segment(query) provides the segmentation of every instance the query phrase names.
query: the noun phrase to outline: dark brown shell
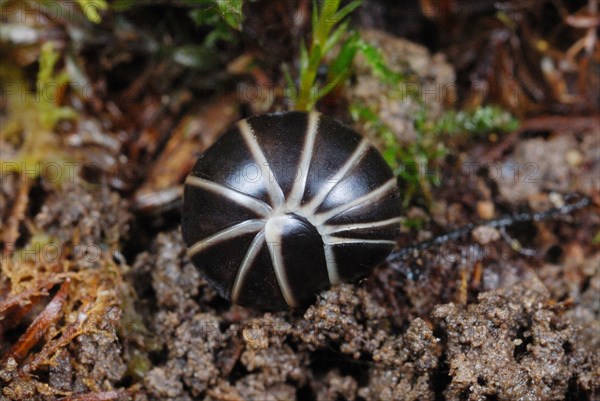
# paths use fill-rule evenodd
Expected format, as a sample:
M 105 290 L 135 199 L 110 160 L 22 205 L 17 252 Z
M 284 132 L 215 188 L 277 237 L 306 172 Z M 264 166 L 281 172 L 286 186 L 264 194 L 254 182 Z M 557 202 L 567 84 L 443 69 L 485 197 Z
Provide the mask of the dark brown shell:
M 183 208 L 182 231 L 191 260 L 221 295 L 235 303 L 273 309 L 298 306 L 312 299 L 317 292 L 339 282 L 356 280 L 369 274 L 374 266 L 382 262 L 392 249 L 399 231 L 400 207 L 396 178 L 379 153 L 361 136 L 343 124 L 317 113 L 289 112 L 261 115 L 240 121 L 201 156 L 186 181 Z

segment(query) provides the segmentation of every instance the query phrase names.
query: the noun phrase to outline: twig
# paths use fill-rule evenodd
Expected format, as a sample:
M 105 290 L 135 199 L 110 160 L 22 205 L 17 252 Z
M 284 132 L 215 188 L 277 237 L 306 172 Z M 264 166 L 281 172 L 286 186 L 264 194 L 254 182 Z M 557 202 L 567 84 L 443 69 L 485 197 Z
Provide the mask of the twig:
M 8 359 L 12 358 L 18 363 L 24 359 L 30 349 L 37 344 L 44 335 L 49 326 L 57 320 L 60 316 L 61 311 L 65 303 L 70 281 L 68 277 L 63 283 L 57 293 L 44 310 L 33 322 L 26 331 L 4 356 L 0 362 L 0 366 L 5 364 Z
M 28 304 L 32 298 L 39 296 L 46 296 L 48 290 L 63 280 L 66 277 L 63 275 L 57 275 L 51 279 L 41 281 L 31 286 L 26 290 L 16 295 L 8 297 L 1 302 L 0 303 L 0 320 L 4 319 L 10 312 L 14 308 Z
M 509 216 L 505 216 L 497 219 L 478 223 L 472 223 L 445 234 L 436 237 L 430 240 L 407 246 L 393 252 L 386 260 L 393 266 L 393 264 L 411 255 L 423 250 L 462 238 L 468 234 L 475 228 L 481 226 L 486 226 L 499 229 L 505 227 L 510 226 L 516 223 L 550 220 L 562 215 L 566 215 L 583 208 L 590 204 L 591 200 L 587 197 L 582 197 L 578 201 L 545 211 L 532 213 L 528 212 L 520 213 Z M 577 195 L 572 194 L 565 197 L 567 201 Z
M 22 186 L 20 188 L 14 203 L 12 211 L 7 220 L 6 227 L 1 240 L 4 242 L 3 257 L 4 258 L 10 257 L 14 250 L 16 241 L 19 237 L 19 224 L 24 219 L 27 206 L 29 202 L 29 192 L 31 185 L 31 179 L 28 178 L 27 174 L 22 174 L 23 180 Z
M 111 390 L 113 391 L 97 392 L 89 393 L 64 397 L 59 400 L 61 401 L 103 401 L 120 400 L 124 398 L 129 398 L 128 392 L 124 390 Z

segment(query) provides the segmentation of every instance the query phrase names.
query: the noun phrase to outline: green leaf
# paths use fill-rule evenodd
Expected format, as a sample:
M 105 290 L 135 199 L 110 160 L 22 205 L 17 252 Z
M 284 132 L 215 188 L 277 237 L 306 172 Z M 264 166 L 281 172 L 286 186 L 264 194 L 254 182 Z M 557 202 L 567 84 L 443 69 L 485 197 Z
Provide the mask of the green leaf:
M 201 26 L 205 25 L 212 26 L 217 26 L 221 20 L 221 18 L 218 12 L 215 7 L 209 7 L 207 8 L 200 8 L 191 10 L 188 14 L 197 26 Z
M 377 48 L 361 39 L 357 44 L 362 54 L 367 62 L 372 68 L 374 73 L 385 81 L 394 84 L 401 82 L 404 78 L 402 74 L 397 73 L 391 70 L 388 66 L 380 52 Z
M 313 43 L 317 43 L 323 45 L 326 41 L 329 34 L 333 26 L 340 21 L 335 19 L 334 17 L 339 5 L 339 0 L 325 0 L 322 5 L 316 28 L 313 33 Z
M 334 21 L 334 17 L 339 7 L 340 0 L 324 0 L 322 6 L 320 16 L 321 20 L 321 24 L 328 24 L 332 25 L 340 21 Z
M 214 53 L 218 52 L 216 45 L 218 41 L 221 41 L 230 43 L 234 42 L 236 38 L 233 31 L 224 25 L 219 23 L 212 31 L 207 34 L 202 44 L 202 46 L 208 49 Z
M 317 96 L 316 101 L 320 100 L 322 98 L 330 92 L 341 82 L 344 77 L 342 75 L 338 75 L 334 80 L 330 82 L 324 87 L 317 92 Z
M 242 12 L 243 4 L 243 0 L 186 0 L 186 3 L 196 6 L 201 6 L 201 8 L 192 10 L 189 14 L 196 24 L 197 25 L 216 25 L 218 20 L 215 17 L 223 21 L 231 28 L 235 30 L 241 31 L 242 29 L 243 16 Z
M 319 20 L 318 5 L 317 0 L 313 0 L 312 5 L 311 27 L 312 29 L 313 34 L 318 31 L 317 30 L 319 25 Z
M 242 0 L 215 0 L 218 7 L 219 13 L 225 22 L 232 28 L 241 32 L 243 19 L 242 10 L 243 3 Z
M 317 70 L 320 65 L 322 56 L 321 47 L 319 44 L 315 44 L 311 50 L 308 67 L 314 70 L 314 74 L 316 77 Z
M 362 4 L 362 0 L 355 0 L 344 7 L 340 10 L 334 15 L 333 19 L 337 21 L 341 21 L 343 19 Z
M 282 69 L 286 83 L 288 87 L 294 87 L 295 85 L 295 83 L 292 77 L 290 72 L 289 67 L 287 64 L 283 64 Z
M 350 70 L 352 62 L 356 53 L 358 49 L 357 43 L 360 38 L 358 32 L 354 32 L 344 43 L 335 59 L 331 62 L 328 74 L 330 78 L 345 74 Z
M 81 9 L 88 19 L 92 22 L 96 23 L 100 23 L 101 19 L 100 12 L 106 10 L 108 7 L 106 0 L 77 0 Z
M 333 33 L 328 38 L 323 46 L 323 53 L 326 54 L 332 49 L 341 38 L 342 36 L 347 30 L 349 24 L 348 20 L 336 28 Z
M 54 74 L 54 67 L 59 58 L 59 53 L 54 50 L 53 42 L 47 42 L 42 45 L 41 50 L 39 62 L 39 68 L 37 76 L 37 80 L 38 86 L 44 86 L 50 83 L 52 83 Z
M 306 45 L 303 40 L 300 45 L 300 69 L 303 73 L 308 67 L 309 63 L 309 58 L 307 49 Z
M 78 116 L 75 111 L 69 107 L 62 107 L 56 104 L 59 88 L 69 82 L 69 75 L 65 72 L 55 73 L 55 66 L 60 57 L 60 53 L 54 50 L 53 42 L 47 42 L 42 45 L 39 61 L 39 70 L 37 75 L 36 88 L 36 99 L 40 99 L 37 105 L 39 109 L 39 118 L 42 126 L 49 130 L 53 129 L 57 122 L 63 119 L 74 119 Z
M 300 89 L 302 91 L 308 96 L 313 86 L 321 59 L 321 54 L 320 47 L 318 44 L 312 47 L 310 54 L 306 57 L 310 57 L 307 61 L 307 66 L 305 72 L 303 76 L 301 76 Z
M 78 115 L 75 110 L 71 108 L 66 106 L 59 107 L 53 106 L 55 107 L 42 107 L 43 112 L 40 116 L 40 120 L 45 127 L 53 127 L 61 120 L 70 120 L 77 119 Z
M 518 120 L 508 112 L 497 106 L 484 106 L 468 111 L 458 111 L 450 110 L 445 112 L 432 126 L 428 128 L 423 124 L 415 127 L 422 132 L 428 131 L 437 135 L 442 134 L 453 135 L 463 133 L 468 133 L 478 136 L 485 135 L 494 132 L 511 132 L 517 129 L 519 124 Z

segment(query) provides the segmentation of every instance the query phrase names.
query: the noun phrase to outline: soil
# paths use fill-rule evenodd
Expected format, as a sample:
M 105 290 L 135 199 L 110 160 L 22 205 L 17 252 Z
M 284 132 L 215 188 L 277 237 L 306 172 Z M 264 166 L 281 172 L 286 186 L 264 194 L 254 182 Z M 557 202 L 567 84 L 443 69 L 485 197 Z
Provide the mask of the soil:
M 198 155 L 233 122 L 265 104 L 244 102 L 230 92 L 206 99 L 179 85 L 169 98 L 146 96 L 141 102 L 104 103 L 76 124 L 59 125 L 57 144 L 78 160 L 72 179 L 56 181 L 42 175 L 34 178 L 2 171 L 0 198 L 3 255 L 0 279 L 0 401 L 200 400 L 503 401 L 600 401 L 600 121 L 596 114 L 574 116 L 575 123 L 548 124 L 542 117 L 507 135 L 456 141 L 441 166 L 444 178 L 435 191 L 431 205 L 415 201 L 406 210 L 406 217 L 422 224 L 404 230 L 398 249 L 477 222 L 460 238 L 388 260 L 361 282 L 341 284 L 319 294 L 312 304 L 293 310 L 266 312 L 231 305 L 219 297 L 188 259 L 179 226 L 181 183 Z M 423 46 L 371 29 L 362 34 L 380 45 L 389 64 L 412 71 L 420 84 L 454 87 L 457 74 L 442 52 L 433 54 Z M 375 106 L 401 142 L 414 140 L 414 101 L 398 104 L 397 99 L 377 95 L 382 89 L 358 58 L 355 76 L 339 101 L 345 104 L 357 99 Z M 525 211 L 542 211 L 568 203 L 571 192 L 591 198 L 588 207 L 541 221 L 531 221 L 497 229 L 484 225 L 486 220 Z M 262 40 L 256 52 L 267 49 L 272 35 L 264 34 L 249 10 L 249 32 Z M 151 69 L 127 91 L 135 99 L 160 71 Z M 361 11 L 360 18 L 368 27 L 387 17 L 383 1 L 371 14 Z M 439 98 L 428 107 L 431 119 L 440 116 L 448 100 Z M 2 140 L 4 154 L 14 154 L 18 145 Z M 290 52 L 287 35 L 277 43 L 282 53 Z M 102 125 L 112 112 L 119 123 Z M 141 116 L 130 122 L 127 113 Z M 279 61 L 268 59 L 270 68 Z

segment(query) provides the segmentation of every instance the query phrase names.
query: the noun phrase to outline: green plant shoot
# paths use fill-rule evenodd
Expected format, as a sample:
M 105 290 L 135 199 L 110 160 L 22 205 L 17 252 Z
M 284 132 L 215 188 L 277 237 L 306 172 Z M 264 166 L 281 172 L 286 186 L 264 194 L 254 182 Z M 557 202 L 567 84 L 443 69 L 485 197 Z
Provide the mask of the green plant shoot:
M 293 107 L 297 110 L 312 110 L 316 102 L 324 96 L 343 79 L 343 72 L 329 80 L 323 89 L 319 90 L 316 81 L 318 70 L 327 55 L 340 41 L 348 29 L 348 22 L 342 22 L 349 14 L 361 4 L 361 0 L 355 0 L 339 10 L 340 0 L 325 0 L 319 10 L 316 0 L 313 4 L 312 23 L 312 35 L 310 45 L 307 49 L 306 43 L 302 43 L 300 49 L 300 69 L 298 98 Z M 342 46 L 340 53 L 346 58 L 350 57 L 351 48 L 346 47 Z M 342 67 L 341 63 L 338 68 Z
M 101 23 L 101 17 L 100 13 L 108 8 L 108 4 L 107 4 L 106 0 L 77 0 L 80 7 L 87 18 L 92 22 L 97 23 Z

